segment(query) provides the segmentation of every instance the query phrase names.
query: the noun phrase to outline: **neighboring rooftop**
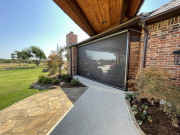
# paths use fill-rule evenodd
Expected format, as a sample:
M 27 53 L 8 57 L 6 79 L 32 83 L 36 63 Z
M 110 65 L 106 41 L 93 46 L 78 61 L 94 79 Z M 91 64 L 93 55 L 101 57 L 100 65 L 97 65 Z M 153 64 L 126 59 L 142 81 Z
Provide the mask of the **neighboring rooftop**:
M 164 5 L 159 8 L 148 13 L 147 12 L 147 16 L 144 18 L 149 18 L 153 16 L 155 16 L 164 12 L 166 12 L 176 8 L 180 8 L 180 0 L 171 0 L 170 2 Z

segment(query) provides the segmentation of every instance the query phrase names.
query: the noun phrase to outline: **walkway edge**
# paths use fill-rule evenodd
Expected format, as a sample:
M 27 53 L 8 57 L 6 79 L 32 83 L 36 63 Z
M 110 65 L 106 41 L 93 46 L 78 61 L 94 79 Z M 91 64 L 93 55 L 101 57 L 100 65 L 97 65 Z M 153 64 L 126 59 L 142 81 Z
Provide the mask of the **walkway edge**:
M 128 112 L 132 123 L 136 130 L 138 134 L 142 135 L 146 135 L 142 130 L 136 121 L 136 120 L 132 111 L 129 101 L 126 100 Z
M 67 111 L 56 123 L 46 135 L 50 135 L 51 133 L 55 128 L 63 119 L 74 106 L 74 103 Z

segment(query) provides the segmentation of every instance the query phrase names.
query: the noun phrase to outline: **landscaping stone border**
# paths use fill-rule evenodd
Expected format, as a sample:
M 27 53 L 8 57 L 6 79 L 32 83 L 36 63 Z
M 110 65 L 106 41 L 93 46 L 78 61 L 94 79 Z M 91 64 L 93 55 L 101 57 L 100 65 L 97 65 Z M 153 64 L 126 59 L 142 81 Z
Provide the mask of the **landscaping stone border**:
M 130 118 L 131 118 L 132 123 L 137 130 L 137 132 L 141 135 L 146 135 L 142 130 L 136 121 L 136 120 L 132 111 L 130 103 L 127 99 L 126 101 L 128 110 Z M 125 92 L 125 94 L 126 94 L 126 93 Z
M 41 90 L 50 89 L 55 89 L 57 85 L 58 87 L 59 85 L 45 84 L 40 84 L 39 85 L 38 80 L 37 80 L 31 84 L 30 87 L 32 89 L 37 89 Z

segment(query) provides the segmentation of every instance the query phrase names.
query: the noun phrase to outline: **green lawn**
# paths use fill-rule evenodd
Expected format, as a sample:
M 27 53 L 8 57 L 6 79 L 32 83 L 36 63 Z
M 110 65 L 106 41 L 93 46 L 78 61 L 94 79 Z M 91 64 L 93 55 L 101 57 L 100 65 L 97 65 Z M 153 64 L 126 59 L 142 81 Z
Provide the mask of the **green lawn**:
M 23 99 L 32 95 L 42 92 L 46 91 L 48 90 L 39 91 L 41 90 L 35 89 L 29 89 L 30 84 L 37 80 L 39 75 L 44 74 L 43 72 L 42 74 L 42 68 L 36 68 L 32 69 L 22 69 L 16 70 L 0 71 L 0 110 L 1 110 Z

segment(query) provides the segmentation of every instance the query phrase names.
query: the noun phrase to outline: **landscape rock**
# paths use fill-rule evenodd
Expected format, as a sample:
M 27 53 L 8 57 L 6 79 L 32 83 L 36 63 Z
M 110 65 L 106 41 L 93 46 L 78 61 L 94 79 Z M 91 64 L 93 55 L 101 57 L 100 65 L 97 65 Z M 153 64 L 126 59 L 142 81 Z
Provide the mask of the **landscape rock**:
M 60 82 L 60 86 L 63 86 L 65 83 L 66 82 Z
M 45 68 L 41 71 L 44 72 L 48 72 L 50 70 L 46 68 Z

